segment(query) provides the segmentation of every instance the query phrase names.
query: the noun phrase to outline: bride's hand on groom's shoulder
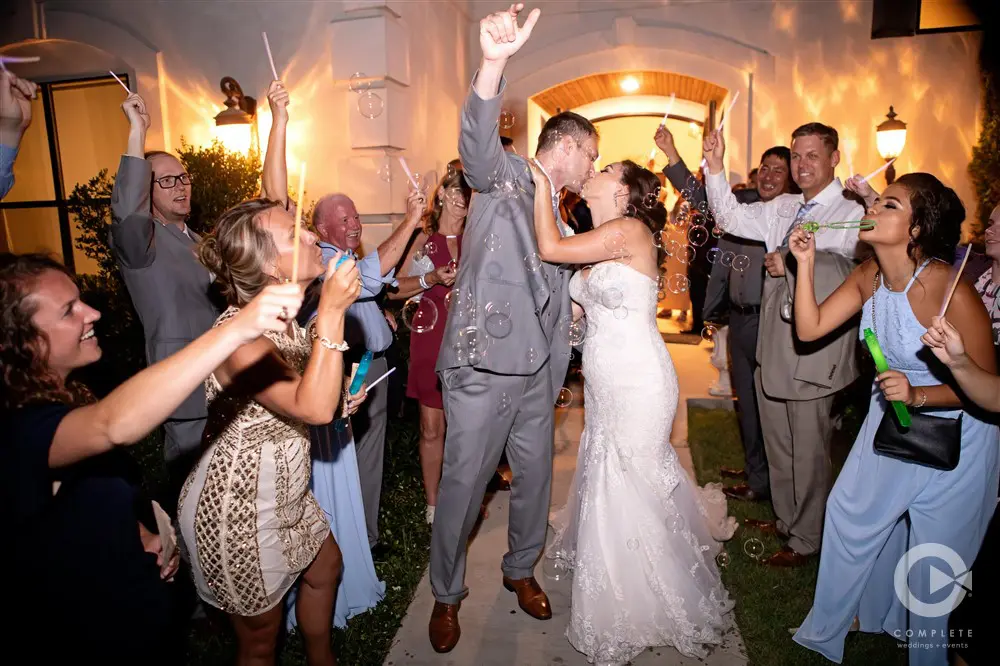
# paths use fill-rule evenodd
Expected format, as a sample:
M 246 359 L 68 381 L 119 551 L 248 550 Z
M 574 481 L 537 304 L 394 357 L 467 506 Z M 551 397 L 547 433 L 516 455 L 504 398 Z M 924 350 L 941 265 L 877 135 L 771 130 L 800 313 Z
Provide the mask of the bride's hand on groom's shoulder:
M 489 15 L 480 21 L 480 42 L 484 59 L 492 61 L 503 61 L 515 54 L 528 39 L 542 11 L 536 7 L 530 12 L 522 25 L 518 25 L 518 14 L 524 10 L 524 3 L 514 3 L 506 10 Z
M 533 158 L 526 160 L 534 183 L 536 187 L 536 191 L 541 190 L 546 192 L 550 184 L 548 179 L 544 172 Z

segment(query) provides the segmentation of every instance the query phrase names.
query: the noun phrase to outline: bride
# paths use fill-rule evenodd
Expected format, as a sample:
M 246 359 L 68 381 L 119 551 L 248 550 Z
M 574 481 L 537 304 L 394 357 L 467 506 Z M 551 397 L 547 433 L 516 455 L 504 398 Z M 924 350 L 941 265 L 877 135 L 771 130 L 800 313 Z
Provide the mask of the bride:
M 593 215 L 594 231 L 562 239 L 557 228 L 545 174 L 529 161 L 535 184 L 535 225 L 540 258 L 551 263 L 594 264 L 577 272 L 569 283 L 576 316 L 586 313 L 586 343 L 582 352 L 585 381 L 585 425 L 580 444 L 574 486 L 566 507 L 553 521 L 557 536 L 547 556 L 573 569 L 572 606 L 567 638 L 592 664 L 624 664 L 648 647 L 670 645 L 686 656 L 703 657 L 708 645 L 721 644 L 733 604 L 722 584 L 714 557 L 736 529 L 735 519 L 728 517 L 721 487 L 698 488 L 686 474 L 668 440 L 679 401 L 676 371 L 656 325 L 659 256 L 653 240 L 665 222 L 666 210 L 657 199 L 658 177 L 629 160 L 607 166 L 581 189 Z

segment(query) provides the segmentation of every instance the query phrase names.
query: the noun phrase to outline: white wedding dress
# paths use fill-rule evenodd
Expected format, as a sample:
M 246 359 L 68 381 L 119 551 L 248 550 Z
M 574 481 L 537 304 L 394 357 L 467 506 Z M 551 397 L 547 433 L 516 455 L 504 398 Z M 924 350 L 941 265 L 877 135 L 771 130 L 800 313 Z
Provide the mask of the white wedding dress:
M 732 602 L 722 584 L 714 557 L 736 529 L 735 519 L 727 516 L 726 501 L 719 484 L 699 489 L 684 470 L 668 440 L 679 401 L 676 371 L 656 325 L 657 284 L 629 266 L 607 261 L 594 267 L 586 278 L 580 271 L 570 280 L 570 296 L 585 309 L 587 326 L 583 355 L 585 386 L 585 420 L 573 486 L 566 507 L 550 519 L 556 536 L 545 557 L 555 560 L 546 564 L 572 570 L 571 618 L 566 634 L 572 645 L 595 664 L 624 664 L 648 647 L 670 645 L 686 656 L 703 657 L 709 645 L 719 645 L 731 624 Z

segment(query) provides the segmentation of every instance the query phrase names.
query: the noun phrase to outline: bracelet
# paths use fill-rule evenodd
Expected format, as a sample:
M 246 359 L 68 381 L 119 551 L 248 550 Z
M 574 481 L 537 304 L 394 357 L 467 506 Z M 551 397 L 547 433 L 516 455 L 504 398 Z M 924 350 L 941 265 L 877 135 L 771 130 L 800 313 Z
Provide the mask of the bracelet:
M 922 388 L 918 388 L 921 398 L 918 404 L 912 406 L 916 409 L 920 409 L 926 404 L 927 398 L 927 394 Z
M 327 349 L 343 352 L 347 352 L 350 348 L 346 341 L 339 343 L 334 343 L 327 337 L 320 337 L 314 327 L 311 331 L 311 336 L 314 341 L 318 341 L 321 346 Z
M 419 278 L 419 284 L 421 285 L 422 289 L 426 290 L 430 289 L 430 285 L 427 284 L 425 277 L 425 275 L 420 275 Z

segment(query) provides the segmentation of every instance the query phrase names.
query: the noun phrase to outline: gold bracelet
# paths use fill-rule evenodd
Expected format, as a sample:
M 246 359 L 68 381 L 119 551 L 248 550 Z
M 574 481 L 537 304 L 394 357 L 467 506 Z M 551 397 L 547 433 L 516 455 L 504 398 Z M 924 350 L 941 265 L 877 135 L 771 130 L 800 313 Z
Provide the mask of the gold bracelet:
M 318 341 L 320 345 L 327 349 L 345 352 L 349 350 L 350 348 L 346 341 L 339 343 L 334 343 L 327 336 L 320 337 L 314 326 L 311 330 L 311 337 L 314 341 Z
M 921 398 L 919 404 L 914 405 L 914 409 L 919 409 L 923 407 L 927 400 L 927 394 L 922 388 L 918 388 L 919 394 L 920 392 Z

